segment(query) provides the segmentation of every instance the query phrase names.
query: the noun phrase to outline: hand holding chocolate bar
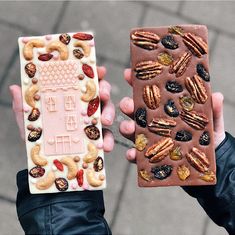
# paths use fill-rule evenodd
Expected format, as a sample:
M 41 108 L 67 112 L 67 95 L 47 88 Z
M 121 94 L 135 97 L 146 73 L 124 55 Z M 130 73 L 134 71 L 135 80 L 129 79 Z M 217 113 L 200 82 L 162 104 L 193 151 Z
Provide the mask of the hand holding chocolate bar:
M 136 127 L 134 128 L 133 121 L 129 126 L 132 130 L 125 130 L 126 123 L 124 121 L 120 127 L 122 133 L 127 137 L 136 130 L 137 165 L 138 163 L 139 186 L 187 185 L 210 184 L 215 183 L 213 138 L 212 133 L 212 123 L 210 111 L 211 106 L 207 53 L 208 55 L 207 38 L 207 34 L 204 26 L 178 26 L 176 27 L 169 27 L 141 29 L 131 31 L 132 73 L 131 77 L 129 70 L 126 74 L 126 78 L 131 84 L 134 83 L 134 98 L 135 108 L 132 100 L 127 106 L 126 99 L 121 102 L 120 107 L 126 113 L 130 115 L 135 110 Z M 224 138 L 224 132 L 221 127 L 219 128 L 216 120 L 220 119 L 220 124 L 223 120 L 214 116 L 215 120 L 215 143 Z M 215 94 L 214 111 L 221 105 L 221 96 Z M 135 155 L 135 150 L 129 150 L 128 155 L 133 159 Z M 130 110 L 124 109 L 131 106 Z M 220 128 L 220 134 L 216 133 Z M 155 46 L 148 47 L 150 44 Z

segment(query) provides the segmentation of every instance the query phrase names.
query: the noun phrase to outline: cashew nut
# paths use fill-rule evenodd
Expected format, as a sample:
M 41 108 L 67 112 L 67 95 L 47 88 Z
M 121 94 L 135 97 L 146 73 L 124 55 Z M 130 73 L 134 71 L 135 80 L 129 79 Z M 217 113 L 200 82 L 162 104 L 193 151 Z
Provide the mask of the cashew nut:
M 96 86 L 94 81 L 92 80 L 88 80 L 86 84 L 86 91 L 81 97 L 81 98 L 84 102 L 88 102 L 94 98 L 96 94 Z
M 88 152 L 83 159 L 84 162 L 86 163 L 90 163 L 92 162 L 97 158 L 98 154 L 98 150 L 94 144 L 90 142 L 90 144 L 89 142 L 87 149 L 88 147 Z
M 31 149 L 31 158 L 34 164 L 39 166 L 43 166 L 47 165 L 48 161 L 43 157 L 39 155 L 40 150 L 40 146 L 41 145 L 37 144 Z
M 57 41 L 53 41 L 49 43 L 46 47 L 47 52 L 50 53 L 55 50 L 59 52 L 60 56 L 60 59 L 63 60 L 67 60 L 69 55 L 69 52 L 67 46 L 61 42 L 56 40 Z
M 95 176 L 95 172 L 91 169 L 87 169 L 86 173 L 86 177 L 89 184 L 94 187 L 98 187 L 102 185 L 103 184 L 103 180 L 97 179 Z
M 73 157 L 66 156 L 68 157 L 64 157 L 60 160 L 61 162 L 62 163 L 68 167 L 68 171 L 67 178 L 70 180 L 75 178 L 78 170 L 77 165 L 73 159 Z
M 74 43 L 74 47 L 81 47 L 84 53 L 85 57 L 88 57 L 90 55 L 91 49 L 88 43 L 87 43 L 83 41 L 77 41 Z
M 28 60 L 32 60 L 33 58 L 33 49 L 34 47 L 39 48 L 44 47 L 45 45 L 44 41 L 40 39 L 32 39 L 30 40 L 24 45 L 23 50 L 23 54 L 25 59 Z
M 35 101 L 34 96 L 39 90 L 39 86 L 35 84 L 32 85 L 28 88 L 27 89 L 25 92 L 25 100 L 28 105 L 34 108 L 35 106 Z
M 44 190 L 49 188 L 50 187 L 51 187 L 55 180 L 56 179 L 55 175 L 53 171 L 50 171 L 45 178 L 43 178 L 39 180 L 38 181 L 36 184 L 36 188 L 40 190 Z

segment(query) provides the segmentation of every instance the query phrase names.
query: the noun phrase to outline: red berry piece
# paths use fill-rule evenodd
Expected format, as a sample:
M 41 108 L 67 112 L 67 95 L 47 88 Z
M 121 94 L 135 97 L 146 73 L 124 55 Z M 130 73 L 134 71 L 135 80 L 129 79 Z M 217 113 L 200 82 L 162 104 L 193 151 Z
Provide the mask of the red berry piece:
M 87 64 L 83 64 L 82 69 L 85 75 L 90 78 L 94 78 L 94 72 L 92 68 L 92 67 Z
M 93 115 L 97 110 L 99 106 L 100 100 L 99 101 L 99 96 L 97 96 L 97 97 L 93 99 L 88 103 L 87 114 L 89 117 Z
M 73 38 L 80 40 L 92 40 L 93 38 L 94 37 L 90 34 L 84 33 L 77 33 L 73 35 Z

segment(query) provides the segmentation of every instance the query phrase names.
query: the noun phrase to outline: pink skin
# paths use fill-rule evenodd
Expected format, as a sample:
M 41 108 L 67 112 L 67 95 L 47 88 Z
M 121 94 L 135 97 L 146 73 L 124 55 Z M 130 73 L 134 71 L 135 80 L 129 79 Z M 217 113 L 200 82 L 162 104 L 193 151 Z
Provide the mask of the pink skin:
M 215 147 L 216 147 L 224 140 L 225 136 L 224 124 L 223 111 L 223 99 L 224 99 L 222 94 L 218 92 L 212 94 L 213 108 L 214 131 Z M 124 137 L 134 141 L 135 123 L 133 120 L 125 120 L 120 123 L 120 127 L 119 128 L 120 132 Z M 128 97 L 124 97 L 120 102 L 119 106 L 121 111 L 126 115 L 131 118 L 133 118 L 134 108 L 134 104 L 133 99 Z M 133 148 L 127 150 L 126 155 L 127 160 L 134 163 L 136 162 L 136 150 Z M 124 72 L 124 77 L 130 86 L 132 86 L 131 71 L 131 69 L 126 69 Z
M 110 84 L 106 81 L 103 80 L 106 73 L 106 68 L 104 67 L 99 67 L 97 68 L 98 76 L 100 81 L 99 85 L 100 91 L 100 97 L 102 102 L 104 103 L 103 108 L 101 121 L 103 125 L 108 126 L 110 126 L 113 122 L 115 115 L 115 111 L 114 106 L 110 100 L 110 94 L 111 88 Z M 20 135 L 23 140 L 25 139 L 23 123 L 23 116 L 22 97 L 21 88 L 17 85 L 11 85 L 9 88 L 10 92 L 12 96 L 12 106 L 15 116 L 18 127 L 19 127 Z M 113 135 L 111 131 L 107 129 L 104 129 L 103 132 L 104 139 L 103 142 L 103 148 L 105 152 L 110 152 L 113 150 L 114 144 L 114 140 Z

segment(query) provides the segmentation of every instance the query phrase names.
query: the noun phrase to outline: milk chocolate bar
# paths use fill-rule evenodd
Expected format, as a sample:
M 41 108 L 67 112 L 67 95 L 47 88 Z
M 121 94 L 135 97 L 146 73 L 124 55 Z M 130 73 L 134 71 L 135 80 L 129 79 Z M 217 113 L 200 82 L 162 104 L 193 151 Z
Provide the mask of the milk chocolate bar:
M 131 63 L 133 84 L 134 112 L 134 116 L 136 124 L 135 139 L 135 145 L 137 153 L 138 183 L 140 187 L 173 186 L 212 185 L 216 184 L 216 174 L 215 155 L 213 131 L 212 108 L 211 92 L 208 59 L 208 35 L 206 26 L 200 25 L 179 25 L 175 26 L 154 28 L 138 28 L 131 30 L 130 37 Z
M 29 187 L 32 194 L 76 191 L 87 190 L 99 190 L 105 188 L 106 184 L 105 176 L 104 163 L 102 129 L 100 118 L 100 104 L 98 80 L 93 33 L 89 33 L 79 32 L 77 33 L 68 33 L 31 37 L 22 37 L 18 38 L 21 67 L 21 77 L 26 146 L 28 165 L 28 173 Z

